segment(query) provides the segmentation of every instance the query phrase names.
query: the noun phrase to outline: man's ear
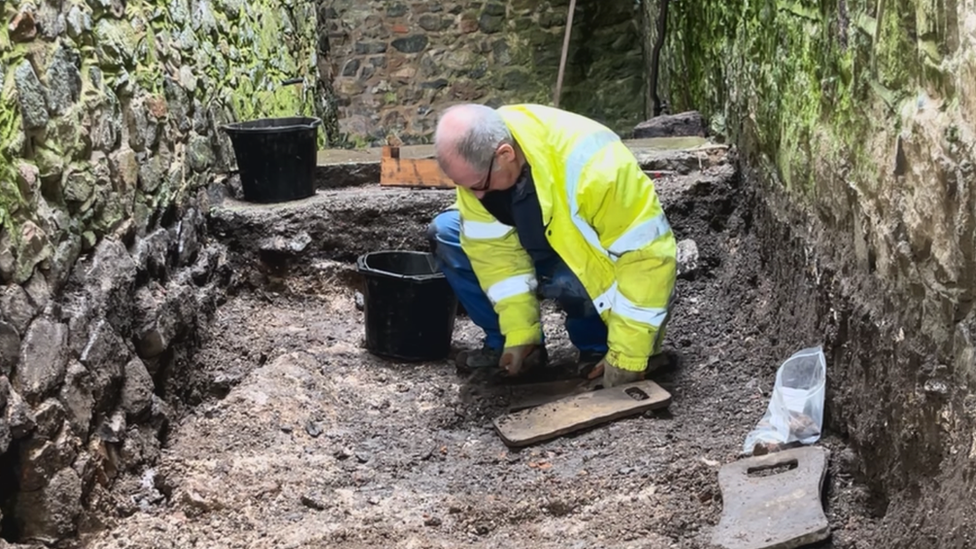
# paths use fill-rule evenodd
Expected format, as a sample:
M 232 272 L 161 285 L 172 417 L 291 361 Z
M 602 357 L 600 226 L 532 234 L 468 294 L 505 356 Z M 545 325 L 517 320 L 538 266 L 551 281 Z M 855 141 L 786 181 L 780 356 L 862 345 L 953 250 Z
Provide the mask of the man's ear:
M 515 151 L 511 144 L 506 143 L 501 145 L 498 149 L 498 155 L 508 162 L 514 162 L 516 158 Z

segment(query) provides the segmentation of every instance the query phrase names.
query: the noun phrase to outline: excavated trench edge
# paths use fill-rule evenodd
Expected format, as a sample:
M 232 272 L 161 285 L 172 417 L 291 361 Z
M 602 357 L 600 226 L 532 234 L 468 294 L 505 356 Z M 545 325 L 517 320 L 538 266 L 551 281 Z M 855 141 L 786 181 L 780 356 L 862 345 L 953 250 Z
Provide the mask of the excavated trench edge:
M 891 492 L 908 488 L 902 479 L 913 474 L 923 478 L 928 476 L 915 468 L 920 464 L 904 463 L 884 454 L 884 447 L 869 446 L 873 442 L 864 435 L 865 429 L 877 428 L 885 413 L 897 413 L 898 399 L 884 398 L 888 406 L 882 414 L 876 413 L 866 418 L 853 416 L 845 407 L 854 397 L 870 402 L 892 388 L 885 382 L 874 387 L 861 384 L 842 385 L 853 380 L 850 369 L 864 366 L 848 347 L 856 346 L 861 356 L 870 359 L 872 350 L 883 352 L 877 328 L 879 320 L 863 312 L 864 297 L 842 291 L 844 279 L 834 274 L 845 270 L 837 265 L 837 253 L 832 258 L 820 250 L 811 258 L 809 251 L 812 242 L 823 246 L 833 241 L 825 231 L 816 236 L 807 228 L 811 226 L 809 216 L 789 207 L 783 197 L 760 186 L 753 177 L 743 177 L 741 186 L 732 198 L 751 211 L 751 218 L 746 221 L 761 243 L 762 265 L 756 267 L 770 278 L 779 290 L 774 296 L 784 322 L 795 322 L 812 337 L 823 339 L 828 360 L 827 429 L 847 440 L 860 454 L 862 479 L 870 488 L 877 503 L 876 515 L 883 515 L 889 507 Z M 254 290 L 240 275 L 223 289 L 229 293 Z M 181 383 L 171 378 L 168 393 L 179 392 Z M 351 286 L 358 284 L 358 275 L 341 281 Z M 191 370 L 197 348 L 188 360 Z M 208 382 L 195 377 L 187 383 Z M 886 442 L 883 435 L 874 444 Z M 225 393 L 226 387 L 210 394 Z M 889 326 L 886 331 L 897 330 L 897 326 Z M 245 268 L 231 258 L 238 268 Z M 889 540 L 899 534 L 891 532 Z M 923 461 L 922 466 L 932 465 Z

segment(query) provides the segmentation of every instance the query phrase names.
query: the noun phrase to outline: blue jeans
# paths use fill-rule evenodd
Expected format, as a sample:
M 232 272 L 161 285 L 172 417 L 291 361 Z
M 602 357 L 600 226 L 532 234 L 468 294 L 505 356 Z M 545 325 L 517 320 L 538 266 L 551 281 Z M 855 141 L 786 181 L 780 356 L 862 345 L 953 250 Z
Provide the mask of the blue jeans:
M 492 349 L 501 349 L 504 345 L 504 339 L 500 331 L 498 317 L 489 299 L 481 287 L 468 258 L 460 244 L 460 216 L 457 210 L 447 210 L 437 215 L 428 227 L 428 235 L 440 268 L 473 322 L 486 332 L 485 345 Z M 557 259 L 535 264 L 536 274 L 539 284 L 539 298 L 556 300 L 566 314 L 565 326 L 572 344 L 581 352 L 603 354 L 607 352 L 607 327 L 599 315 L 581 282 L 562 260 Z

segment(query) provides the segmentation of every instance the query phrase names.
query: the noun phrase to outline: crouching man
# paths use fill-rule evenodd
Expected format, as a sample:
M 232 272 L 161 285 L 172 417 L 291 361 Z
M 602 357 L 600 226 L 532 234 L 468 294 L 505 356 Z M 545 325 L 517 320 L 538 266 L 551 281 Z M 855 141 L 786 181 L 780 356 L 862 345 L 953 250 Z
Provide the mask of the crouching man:
M 651 181 L 617 135 L 599 123 L 572 113 L 539 105 L 513 105 L 496 109 L 474 104 L 453 105 L 442 114 L 435 132 L 435 151 L 440 168 L 457 186 L 457 202 L 434 219 L 427 233 L 441 268 L 473 322 L 486 332 L 483 348 L 458 358 L 471 368 L 497 366 L 513 377 L 546 361 L 538 298 L 555 299 L 566 314 L 566 329 L 579 354 L 580 367 L 592 380 L 603 374 L 603 386 L 610 387 L 639 380 L 658 363 L 676 277 L 676 242 Z

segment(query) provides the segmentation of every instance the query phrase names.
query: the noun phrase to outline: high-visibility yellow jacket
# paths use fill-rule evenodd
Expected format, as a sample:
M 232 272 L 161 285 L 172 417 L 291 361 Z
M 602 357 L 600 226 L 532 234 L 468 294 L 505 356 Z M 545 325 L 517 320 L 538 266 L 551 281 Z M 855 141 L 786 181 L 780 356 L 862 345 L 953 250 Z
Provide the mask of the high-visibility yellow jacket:
M 663 322 L 676 277 L 676 243 L 650 178 L 643 172 L 632 153 L 610 129 L 587 118 L 550 107 L 526 104 L 503 107 L 499 110 L 531 167 L 548 239 L 554 250 L 579 278 L 608 327 L 608 363 L 629 371 L 644 371 Z M 457 187 L 457 207 L 462 221 L 461 246 L 468 256 L 480 284 L 495 307 L 506 347 L 540 342 L 542 333 L 533 262 L 520 244 L 515 228 L 500 223 L 489 213 L 469 189 Z

